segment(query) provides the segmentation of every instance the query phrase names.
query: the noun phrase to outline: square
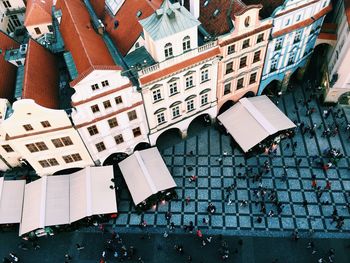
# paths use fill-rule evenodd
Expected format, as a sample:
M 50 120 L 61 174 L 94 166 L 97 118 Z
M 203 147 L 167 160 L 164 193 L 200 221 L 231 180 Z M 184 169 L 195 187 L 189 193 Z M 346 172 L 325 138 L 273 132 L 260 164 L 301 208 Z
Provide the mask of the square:
M 273 229 L 280 229 L 280 225 L 279 220 L 277 217 L 269 217 L 266 219 L 268 224 L 268 228 Z
M 210 220 L 211 226 L 218 227 L 222 227 L 223 225 L 223 218 L 220 214 L 220 216 L 218 215 L 212 215 L 211 218 L 211 222 Z
M 293 205 L 294 214 L 297 216 L 305 216 L 306 218 L 307 213 L 305 208 L 303 206 L 299 205 Z
M 238 217 L 239 219 L 239 226 L 242 228 L 251 228 L 251 220 L 250 216 L 240 216 Z
M 182 202 L 175 202 L 173 201 L 170 203 L 171 207 L 170 211 L 173 212 L 181 212 L 182 210 Z
M 313 219 L 315 220 L 310 220 L 311 222 L 312 229 L 317 230 L 323 230 L 324 228 L 323 222 L 322 219 L 318 218 Z
M 281 222 L 282 220 L 282 225 L 283 229 L 289 230 L 294 229 L 295 229 L 295 227 L 294 222 L 292 218 L 286 218 L 282 217 Z
M 292 201 L 295 202 L 301 202 L 299 203 L 303 202 L 304 199 L 302 194 L 303 193 L 294 191 L 292 192 L 291 193 Z
M 226 215 L 224 219 L 225 219 L 225 226 L 227 227 L 231 227 L 236 228 L 237 226 L 237 220 L 236 216 Z
M 197 194 L 197 198 L 200 200 L 208 200 L 209 196 L 209 194 L 208 189 L 198 189 Z
M 278 193 L 277 191 L 277 196 L 279 201 L 282 202 L 289 202 L 289 196 L 288 192 L 284 191 L 279 191 Z
M 299 180 L 291 179 L 292 180 L 288 180 L 288 182 L 290 189 L 297 190 L 299 190 L 301 186 L 300 187 L 300 183 Z
M 175 156 L 173 159 L 173 165 L 183 166 L 184 164 L 184 157 L 180 156 Z
M 208 157 L 204 157 L 200 156 L 197 158 L 197 164 L 201 166 L 208 166 Z
M 237 198 L 239 201 L 248 200 L 248 191 L 246 190 L 237 190 Z
M 221 179 L 219 178 L 211 178 L 210 181 L 210 185 L 211 187 L 220 188 L 222 187 Z
M 320 216 L 320 210 L 318 205 L 308 205 L 307 210 L 308 208 L 308 212 L 310 216 Z
M 301 230 L 306 229 L 308 230 L 309 228 L 308 220 L 305 218 L 296 218 L 296 225 L 297 229 Z
M 212 200 L 217 200 L 221 201 L 223 198 L 222 194 L 222 190 L 212 190 L 210 191 L 211 199 Z
M 197 181 L 197 185 L 200 187 L 206 187 L 207 189 L 208 185 L 208 179 L 206 178 L 198 178 Z

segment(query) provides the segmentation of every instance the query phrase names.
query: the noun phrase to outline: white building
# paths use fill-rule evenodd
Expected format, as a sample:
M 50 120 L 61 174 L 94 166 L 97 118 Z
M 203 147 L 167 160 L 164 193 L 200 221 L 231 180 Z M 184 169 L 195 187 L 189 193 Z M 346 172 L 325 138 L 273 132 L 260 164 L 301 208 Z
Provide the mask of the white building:
M 326 60 L 327 70 L 323 85 L 326 87 L 326 93 L 325 102 L 338 102 L 339 98 L 343 95 L 345 103 L 349 103 L 350 99 L 350 28 L 350 0 L 341 0 L 336 2 L 334 9 L 334 15 L 335 13 L 334 21 L 337 25 L 336 35 L 337 35 L 336 45 L 329 49 Z
M 0 30 L 1 30 L 8 33 L 9 34 L 16 31 L 18 29 L 19 29 L 23 28 L 24 16 L 24 15 L 26 8 L 25 1 L 21 0 L 4 0 L 0 1 L 0 13 L 1 17 L 0 24 Z
M 131 154 L 140 143 L 148 143 L 148 129 L 144 112 L 141 94 L 135 88 L 127 77 L 121 75 L 123 69 L 116 64 L 101 36 L 94 31 L 90 22 L 90 16 L 83 3 L 77 0 L 58 0 L 57 9 L 62 9 L 62 15 L 60 28 L 67 52 L 71 59 L 76 74 L 70 84 L 75 91 L 72 97 L 72 104 L 74 108 L 72 114 L 73 121 L 87 146 L 92 157 L 96 164 L 103 164 L 109 156 L 108 162 L 115 156 L 122 153 Z
M 139 71 L 139 80 L 142 91 L 150 133 L 149 137 L 151 145 L 155 144 L 159 135 L 167 130 L 175 128 L 181 132 L 182 137 L 186 137 L 189 124 L 199 115 L 208 115 L 212 118 L 216 118 L 216 92 L 218 57 L 220 52 L 216 42 L 210 42 L 198 47 L 198 27 L 200 23 L 189 11 L 178 3 L 171 4 L 169 0 L 165 0 L 161 7 L 146 19 L 140 20 L 145 38 L 145 47 L 156 62 L 155 64 Z
M 73 126 L 71 121 L 65 110 L 59 109 L 58 87 L 59 81 L 57 62 L 54 56 L 48 51 L 33 40 L 29 40 L 24 66 L 20 66 L 18 70 L 18 74 L 23 73 L 22 77 L 18 76 L 16 85 L 15 96 L 17 100 L 13 104 L 1 125 L 1 129 L 5 134 L 5 143 L 10 145 L 14 152 L 19 153 L 22 161 L 25 160 L 31 165 L 39 176 L 50 175 L 63 170 L 74 168 L 81 168 L 94 164 L 80 136 Z

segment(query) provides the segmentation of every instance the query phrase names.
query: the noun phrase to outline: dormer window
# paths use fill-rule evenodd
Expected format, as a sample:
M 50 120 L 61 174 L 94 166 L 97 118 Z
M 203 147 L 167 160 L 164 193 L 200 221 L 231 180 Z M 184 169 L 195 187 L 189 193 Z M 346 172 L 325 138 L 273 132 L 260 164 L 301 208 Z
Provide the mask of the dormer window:
M 172 45 L 171 43 L 167 43 L 164 48 L 164 52 L 165 56 L 166 59 L 171 57 L 173 56 L 173 52 Z
M 190 38 L 191 37 L 188 36 L 184 37 L 182 44 L 183 44 L 183 51 L 185 52 L 189 50 L 190 50 Z
M 216 17 L 219 15 L 220 11 L 221 10 L 217 9 L 213 12 L 213 16 Z

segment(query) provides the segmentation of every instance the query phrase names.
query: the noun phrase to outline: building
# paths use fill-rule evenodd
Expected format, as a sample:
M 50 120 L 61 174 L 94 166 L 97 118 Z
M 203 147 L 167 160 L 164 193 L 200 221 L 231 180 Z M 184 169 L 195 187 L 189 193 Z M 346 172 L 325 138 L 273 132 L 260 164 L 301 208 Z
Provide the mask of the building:
M 1 70 L 0 79 L 0 146 L 0 170 L 4 171 L 10 168 L 20 165 L 19 158 L 20 158 L 20 154 L 16 152 L 10 144 L 10 143 L 6 141 L 6 134 L 1 127 L 4 120 L 9 112 L 8 111 L 11 104 L 9 103 L 13 101 L 13 94 L 15 89 L 16 75 L 17 68 L 13 65 L 5 60 L 5 56 L 6 50 L 9 50 L 19 48 L 19 43 L 18 43 L 3 32 L 0 31 L 0 50 L 2 51 L 0 54 L 0 72 Z
M 13 33 L 23 28 L 24 16 L 26 9 L 25 1 L 21 0 L 2 0 L 0 4 L 0 13 L 1 17 L 0 26 L 0 30 L 1 30 L 8 33 L 8 34 Z
M 335 103 L 339 101 L 346 104 L 350 104 L 350 76 L 349 72 L 350 50 L 350 0 L 342 0 L 340 1 L 335 1 L 333 23 L 336 23 L 336 44 L 328 48 L 328 52 L 326 55 L 325 71 L 323 81 L 321 84 L 325 89 L 326 94 L 325 97 L 325 101 Z
M 62 14 L 60 25 L 60 30 L 67 50 L 64 55 L 72 78 L 70 85 L 75 92 L 72 98 L 72 104 L 74 108 L 72 114 L 73 121 L 80 134 L 87 146 L 92 157 L 96 164 L 105 164 L 118 158 L 118 154 L 123 155 L 132 153 L 139 144 L 148 144 L 148 130 L 141 95 L 126 76 L 122 74 L 124 69 L 115 62 L 120 58 L 116 56 L 116 52 L 110 44 L 108 36 L 105 32 L 98 31 L 101 35 L 94 30 L 94 25 L 89 21 L 98 22 L 93 19 L 95 14 L 91 13 L 91 19 L 87 8 L 93 13 L 87 0 L 85 6 L 81 0 L 58 0 L 56 8 L 61 10 Z M 111 55 L 110 50 L 114 51 L 114 56 Z
M 5 143 L 9 144 L 15 152 L 19 153 L 22 161 L 29 163 L 39 176 L 49 175 L 69 169 L 76 168 L 81 168 L 94 164 L 80 136 L 73 126 L 71 121 L 66 111 L 60 109 L 60 103 L 58 95 L 58 90 L 60 77 L 56 59 L 50 52 L 30 38 L 26 51 L 24 65 L 20 66 L 17 71 L 17 77 L 15 91 L 15 99 L 16 99 L 2 123 L 1 128 L 6 134 L 5 139 Z
M 317 37 L 319 33 L 325 16 L 331 9 L 330 0 L 307 1 L 305 0 L 289 0 L 269 1 L 245 0 L 245 3 L 260 3 L 264 6 L 259 14 L 263 17 L 270 17 L 274 20 L 265 60 L 262 78 L 258 93 L 274 94 L 283 91 L 287 88 L 292 75 L 299 79 L 305 70 L 308 61 L 313 51 Z
M 198 33 L 200 22 L 184 7 L 177 3 L 172 4 L 169 0 L 165 0 L 160 8 L 155 11 L 152 15 L 139 21 L 143 28 L 143 33 L 145 41 L 145 48 L 156 63 L 138 71 L 139 82 L 143 98 L 150 131 L 149 137 L 151 145 L 155 144 L 159 136 L 166 131 L 175 128 L 180 132 L 182 137 L 186 136 L 189 125 L 197 116 L 208 116 L 212 118 L 216 118 L 216 95 L 217 69 L 220 52 L 215 41 L 204 42 L 204 36 Z
M 257 94 L 263 67 L 266 50 L 272 25 L 272 19 L 267 19 L 261 20 L 259 17 L 259 12 L 262 8 L 262 4 L 254 5 L 246 5 L 244 0 L 231 1 L 221 0 L 201 1 L 191 1 L 190 4 L 196 4 L 201 6 L 189 8 L 193 10 L 199 9 L 199 19 L 204 27 L 211 37 L 217 38 L 222 58 L 219 63 L 217 88 L 218 110 L 220 113 L 244 96 L 253 96 Z
M 27 8 L 26 8 L 24 24 L 29 34 L 33 39 L 37 39 L 47 34 L 53 34 L 52 15 L 53 0 L 28 0 L 27 3 Z

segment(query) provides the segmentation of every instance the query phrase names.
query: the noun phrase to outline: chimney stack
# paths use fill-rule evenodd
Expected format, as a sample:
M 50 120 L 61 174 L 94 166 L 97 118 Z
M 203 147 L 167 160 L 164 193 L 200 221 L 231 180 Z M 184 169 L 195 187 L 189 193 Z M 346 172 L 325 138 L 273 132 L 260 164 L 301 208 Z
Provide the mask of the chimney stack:
M 190 11 L 193 16 L 197 19 L 199 18 L 200 14 L 200 0 L 190 0 Z

